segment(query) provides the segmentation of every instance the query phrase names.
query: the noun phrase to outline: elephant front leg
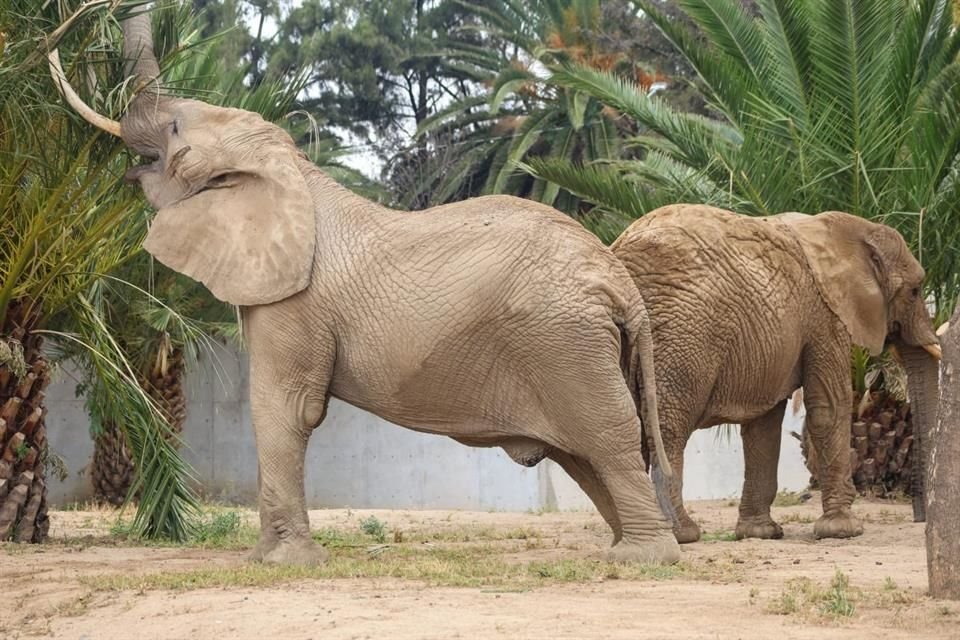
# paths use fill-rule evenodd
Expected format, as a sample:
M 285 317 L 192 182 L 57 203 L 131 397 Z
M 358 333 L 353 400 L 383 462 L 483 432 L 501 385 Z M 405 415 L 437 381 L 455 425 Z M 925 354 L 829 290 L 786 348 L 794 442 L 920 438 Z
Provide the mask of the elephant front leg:
M 782 426 L 786 403 L 783 401 L 761 417 L 743 424 L 741 430 L 744 453 L 745 477 L 739 509 L 739 517 L 735 531 L 736 539 L 751 538 L 779 539 L 783 537 L 782 527 L 772 519 L 770 509 L 777 492 L 777 472 L 782 436 Z
M 856 495 L 850 468 L 850 410 L 852 393 L 849 382 L 849 348 L 845 348 L 819 362 L 805 366 L 804 384 L 807 413 L 805 428 L 809 431 L 819 462 L 819 477 L 821 481 L 823 514 L 814 525 L 815 538 L 843 538 L 859 536 L 863 533 L 863 524 L 852 512 L 851 507 Z
M 304 470 L 305 454 L 310 431 L 321 420 L 311 421 L 305 420 L 303 410 L 309 403 L 295 401 L 289 402 L 280 401 L 279 394 L 268 399 L 254 393 L 251 399 L 258 457 L 259 510 L 261 526 L 260 539 L 252 554 L 252 560 L 278 564 L 315 565 L 326 561 L 326 551 L 311 538 L 304 491 Z

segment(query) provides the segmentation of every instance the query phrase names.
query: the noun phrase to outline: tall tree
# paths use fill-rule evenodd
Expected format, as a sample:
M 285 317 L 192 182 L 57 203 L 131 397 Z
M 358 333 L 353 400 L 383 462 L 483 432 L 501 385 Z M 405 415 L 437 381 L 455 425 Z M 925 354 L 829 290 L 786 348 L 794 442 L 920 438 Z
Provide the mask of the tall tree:
M 64 71 L 85 94 L 85 98 L 107 112 L 115 106 L 122 75 L 118 59 L 106 53 L 101 43 L 110 41 L 112 22 L 89 17 L 107 3 L 85 3 L 75 16 L 79 2 L 38 3 L 27 0 L 1 0 L 0 5 L 0 33 L 18 35 L 0 48 L 0 540 L 41 541 L 47 534 L 45 462 L 50 458 L 45 429 L 44 387 L 48 380 L 49 343 L 83 346 L 89 362 L 113 390 L 107 400 L 115 412 L 132 415 L 126 432 L 144 480 L 143 496 L 134 525 L 147 535 L 183 538 L 198 503 L 188 484 L 187 466 L 164 436 L 165 427 L 156 408 L 141 390 L 127 360 L 87 294 L 99 280 L 133 256 L 147 228 L 139 193 L 122 186 L 126 166 L 122 144 L 96 133 L 62 103 L 44 55 L 48 47 L 58 47 L 71 62 Z
M 324 125 L 341 128 L 357 136 L 364 145 L 390 136 L 397 131 L 412 132 L 445 96 L 460 95 L 458 83 L 471 79 L 469 72 L 448 64 L 443 57 L 435 54 L 434 40 L 458 26 L 463 12 L 452 2 L 440 0 L 305 0 L 281 18 L 278 34 L 266 55 L 266 77 L 286 76 L 304 67 L 308 73 L 304 108 L 319 118 Z
M 558 191 L 555 186 L 517 171 L 516 162 L 532 157 L 550 157 L 586 161 L 619 156 L 622 139 L 632 131 L 614 110 L 606 109 L 586 93 L 546 84 L 543 75 L 545 67 L 577 63 L 634 79 L 648 87 L 660 78 L 630 57 L 630 48 L 624 41 L 621 14 L 604 12 L 600 0 L 542 0 L 527 2 L 508 2 L 497 0 L 472 0 L 459 3 L 470 12 L 476 24 L 464 34 L 480 34 L 481 42 L 463 41 L 455 32 L 443 46 L 446 55 L 474 69 L 483 82 L 482 90 L 456 100 L 421 125 L 419 135 L 429 137 L 442 156 L 452 156 L 453 163 L 439 163 L 423 176 L 417 196 L 425 195 L 432 204 L 483 193 L 507 192 L 539 200 L 576 214 L 580 199 Z M 445 146 L 456 147 L 455 153 L 441 153 Z
M 960 304 L 947 329 L 944 325 L 939 332 L 943 353 L 939 420 L 931 436 L 931 458 L 929 466 L 926 539 L 930 595 L 936 598 L 960 600 L 960 538 L 957 534 L 957 524 L 960 520 L 960 414 Z

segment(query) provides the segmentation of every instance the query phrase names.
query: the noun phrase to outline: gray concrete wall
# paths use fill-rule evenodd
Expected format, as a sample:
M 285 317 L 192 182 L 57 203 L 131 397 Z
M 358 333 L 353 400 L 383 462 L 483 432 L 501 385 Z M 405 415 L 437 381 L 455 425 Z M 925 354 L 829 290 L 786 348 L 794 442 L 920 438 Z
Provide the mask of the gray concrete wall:
M 591 509 L 591 503 L 570 478 L 549 460 L 530 470 L 514 463 L 499 449 L 469 448 L 448 438 L 409 431 L 334 399 L 324 423 L 311 437 L 306 460 L 306 495 L 309 507 L 398 508 L 429 508 L 485 510 Z M 228 348 L 218 348 L 213 355 L 206 355 L 187 379 L 188 418 L 184 433 L 186 458 L 194 467 L 203 494 L 211 498 L 253 505 L 256 497 L 256 453 L 247 392 L 247 366 L 245 357 Z M 93 451 L 82 400 L 74 397 L 75 381 L 64 372 L 48 392 L 48 428 L 51 447 L 66 459 L 71 474 L 66 482 L 51 481 L 50 500 L 55 504 L 86 500 L 90 496 L 89 478 L 84 472 Z M 689 499 L 739 496 L 743 475 L 742 451 L 738 435 L 725 442 L 713 430 L 695 433 L 686 451 L 684 495 Z M 803 418 L 787 411 L 780 468 L 780 487 L 793 490 L 804 488 L 808 478 L 795 440 L 787 435 L 790 429 L 799 431 Z

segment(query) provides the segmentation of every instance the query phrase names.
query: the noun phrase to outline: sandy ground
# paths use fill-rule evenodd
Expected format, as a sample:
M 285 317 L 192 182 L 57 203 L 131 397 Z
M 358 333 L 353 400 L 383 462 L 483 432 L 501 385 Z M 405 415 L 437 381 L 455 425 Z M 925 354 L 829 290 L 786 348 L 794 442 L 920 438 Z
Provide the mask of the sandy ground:
M 785 539 L 778 541 L 729 541 L 736 518 L 734 502 L 693 502 L 694 515 L 712 539 L 683 547 L 683 563 L 691 572 L 664 579 L 599 577 L 522 586 L 452 587 L 393 577 L 371 578 L 302 579 L 255 587 L 105 589 L 90 582 L 100 576 L 176 573 L 199 569 L 245 567 L 245 551 L 119 546 L 104 537 L 113 518 L 104 512 L 67 511 L 51 513 L 53 542 L 39 547 L 0 546 L 0 638 L 158 639 L 511 638 L 763 638 L 913 638 L 960 638 L 960 603 L 933 602 L 928 597 L 922 524 L 911 523 L 909 505 L 859 501 L 855 510 L 867 520 L 865 535 L 848 541 L 813 541 L 812 522 L 819 514 L 818 496 L 803 505 L 775 508 L 774 516 L 784 523 Z M 437 535 L 439 545 L 492 544 L 482 538 L 520 529 L 525 540 L 502 540 L 504 557 L 518 563 L 593 557 L 608 545 L 609 532 L 596 513 L 490 513 L 447 511 L 367 511 L 326 510 L 310 512 L 313 528 L 357 529 L 360 519 L 372 515 L 408 536 Z M 849 593 L 856 607 L 852 615 L 837 617 L 823 612 L 821 604 L 789 610 L 804 586 L 826 593 L 838 570 L 849 578 Z M 458 541 L 457 532 L 471 533 Z

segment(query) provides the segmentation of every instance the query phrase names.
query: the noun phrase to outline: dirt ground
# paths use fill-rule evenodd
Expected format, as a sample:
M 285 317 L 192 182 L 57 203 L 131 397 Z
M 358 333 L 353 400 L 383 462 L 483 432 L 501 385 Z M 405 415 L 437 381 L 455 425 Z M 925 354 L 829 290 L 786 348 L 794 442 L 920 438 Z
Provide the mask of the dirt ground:
M 276 572 L 245 562 L 256 514 L 241 512 L 243 535 L 220 548 L 143 546 L 117 540 L 114 514 L 101 510 L 53 512 L 52 543 L 40 546 L 0 546 L 0 638 L 152 639 L 505 638 L 765 638 L 960 638 L 960 603 L 935 602 L 927 597 L 923 525 L 911 523 L 909 505 L 859 500 L 854 509 L 867 521 L 864 536 L 848 541 L 813 541 L 812 522 L 819 514 L 819 495 L 807 502 L 775 508 L 774 516 L 785 525 L 783 541 L 732 541 L 737 506 L 731 501 L 696 502 L 691 505 L 706 534 L 704 542 L 684 546 L 681 566 L 666 570 L 623 570 L 597 559 L 610 540 L 608 530 L 597 514 L 584 512 L 496 513 L 450 511 L 311 511 L 312 527 L 326 537 L 333 562 L 320 572 Z M 384 545 L 373 539 L 380 532 Z

